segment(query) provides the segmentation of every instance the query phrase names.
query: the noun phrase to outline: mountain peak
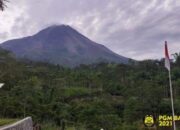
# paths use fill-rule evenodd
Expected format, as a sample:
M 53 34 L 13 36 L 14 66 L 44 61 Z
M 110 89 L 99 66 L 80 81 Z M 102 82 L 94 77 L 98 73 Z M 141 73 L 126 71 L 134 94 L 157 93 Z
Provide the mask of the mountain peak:
M 54 25 L 44 29 L 33 36 L 20 39 L 12 40 L 5 42 L 1 44 L 2 48 L 9 50 L 15 53 L 18 58 L 26 58 L 31 60 L 49 62 L 54 64 L 58 64 L 68 66 L 76 66 L 80 64 L 88 64 L 100 62 L 107 62 L 126 63 L 128 62 L 128 58 L 126 58 L 117 54 L 116 54 L 104 46 L 96 43 L 87 38 L 71 27 L 67 25 Z
M 45 37 L 54 35 L 58 36 L 56 35 L 68 35 L 66 34 L 74 31 L 75 31 L 73 28 L 68 25 L 54 25 L 50 26 L 44 29 L 35 35 L 39 36 L 43 36 L 42 35 Z
M 43 31 L 44 30 L 48 31 L 46 30 L 51 30 L 51 31 L 55 29 L 73 29 L 71 26 L 63 24 L 60 25 L 56 24 L 58 25 L 54 24 L 56 25 L 52 25 L 42 30 Z

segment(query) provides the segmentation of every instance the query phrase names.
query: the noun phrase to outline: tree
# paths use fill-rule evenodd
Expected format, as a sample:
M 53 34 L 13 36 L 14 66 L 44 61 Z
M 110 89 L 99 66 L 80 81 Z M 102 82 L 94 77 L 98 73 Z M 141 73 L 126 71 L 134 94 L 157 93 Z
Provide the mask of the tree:
M 2 10 L 3 12 L 5 5 L 5 1 L 7 0 L 0 0 L 0 10 Z
M 178 65 L 179 67 L 180 63 L 180 52 L 178 53 L 173 54 L 175 61 L 176 65 Z

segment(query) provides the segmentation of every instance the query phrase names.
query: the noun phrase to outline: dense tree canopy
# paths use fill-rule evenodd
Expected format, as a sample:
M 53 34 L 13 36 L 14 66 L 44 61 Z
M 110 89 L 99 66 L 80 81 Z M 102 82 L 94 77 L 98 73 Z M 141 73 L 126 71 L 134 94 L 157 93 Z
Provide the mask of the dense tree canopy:
M 156 117 L 159 114 L 170 114 L 171 112 L 169 96 L 168 79 L 168 75 L 167 71 L 164 67 L 164 62 L 151 60 L 143 61 L 132 65 L 110 64 L 103 63 L 90 65 L 82 65 L 76 68 L 71 69 L 59 66 L 56 66 L 45 63 L 40 63 L 28 61 L 18 61 L 12 57 L 12 54 L 4 50 L 0 50 L 0 81 L 5 83 L 5 85 L 0 91 L 0 117 L 21 118 L 28 116 L 32 116 L 34 121 L 44 124 L 43 122 L 54 124 L 58 127 L 65 128 L 74 128 L 80 130 L 98 130 L 103 127 L 106 130 L 142 130 L 142 120 L 145 115 L 150 114 Z M 180 68 L 175 61 L 172 65 L 172 76 L 175 98 L 175 110 L 176 114 L 180 114 Z

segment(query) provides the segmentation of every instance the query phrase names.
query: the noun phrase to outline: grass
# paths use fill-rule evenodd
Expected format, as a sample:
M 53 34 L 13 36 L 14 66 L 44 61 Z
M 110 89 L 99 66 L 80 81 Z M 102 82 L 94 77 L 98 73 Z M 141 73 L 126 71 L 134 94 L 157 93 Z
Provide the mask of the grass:
M 20 119 L 9 119 L 3 118 L 1 119 L 0 117 L 0 126 L 2 126 L 14 123 L 18 121 Z
M 60 128 L 54 124 L 52 123 L 43 123 L 42 126 L 42 130 L 60 130 Z

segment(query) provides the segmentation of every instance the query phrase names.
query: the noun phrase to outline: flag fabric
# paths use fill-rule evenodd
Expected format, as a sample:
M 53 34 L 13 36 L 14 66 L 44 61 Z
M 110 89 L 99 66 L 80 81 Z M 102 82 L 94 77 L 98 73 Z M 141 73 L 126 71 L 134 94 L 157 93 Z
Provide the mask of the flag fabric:
M 166 67 L 169 72 L 170 70 L 170 62 L 168 50 L 167 41 L 165 41 L 165 67 Z

